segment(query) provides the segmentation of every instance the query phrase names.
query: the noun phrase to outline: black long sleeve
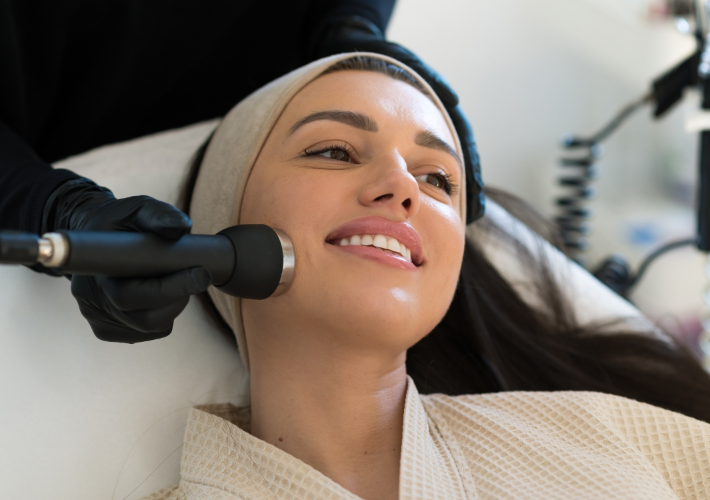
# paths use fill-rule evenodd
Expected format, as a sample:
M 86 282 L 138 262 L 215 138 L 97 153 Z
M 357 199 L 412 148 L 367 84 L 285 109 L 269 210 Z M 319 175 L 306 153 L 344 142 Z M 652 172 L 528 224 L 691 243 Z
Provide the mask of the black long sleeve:
M 326 24 L 335 19 L 339 19 L 344 17 L 357 16 L 364 17 L 373 23 L 384 33 L 390 20 L 396 0 L 315 0 L 311 9 L 320 13 L 315 16 L 319 23 Z
M 0 227 L 39 233 L 44 205 L 51 194 L 57 187 L 66 181 L 79 176 L 72 172 L 62 169 L 53 170 L 50 165 L 38 158 L 34 152 L 15 134 L 0 121 Z
M 157 0 L 149 2 L 142 0 L 51 0 L 28 2 L 21 0 L 0 0 L 0 227 L 39 232 L 42 209 L 51 192 L 61 183 L 76 176 L 69 171 L 51 170 L 50 163 L 91 148 L 189 124 L 223 115 L 239 100 L 266 83 L 309 61 L 313 36 L 323 24 L 346 15 L 363 16 L 385 31 L 395 0 L 242 0 Z

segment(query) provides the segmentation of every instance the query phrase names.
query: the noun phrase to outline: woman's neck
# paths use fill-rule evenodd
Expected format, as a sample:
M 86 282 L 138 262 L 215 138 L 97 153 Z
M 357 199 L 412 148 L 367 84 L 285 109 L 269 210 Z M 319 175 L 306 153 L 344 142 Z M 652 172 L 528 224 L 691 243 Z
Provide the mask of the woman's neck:
M 272 350 L 268 356 L 259 356 L 250 345 L 252 401 L 252 431 L 253 435 L 300 459 L 355 494 L 367 500 L 398 499 L 400 457 L 405 399 L 407 383 L 404 354 L 388 360 L 367 355 L 346 354 L 328 349 L 299 349 L 295 352 L 282 349 Z

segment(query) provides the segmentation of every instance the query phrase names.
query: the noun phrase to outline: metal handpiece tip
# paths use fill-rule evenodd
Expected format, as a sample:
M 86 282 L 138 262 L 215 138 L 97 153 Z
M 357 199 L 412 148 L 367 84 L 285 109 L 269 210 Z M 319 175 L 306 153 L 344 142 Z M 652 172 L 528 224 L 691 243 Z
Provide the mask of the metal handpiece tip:
M 286 291 L 290 285 L 293 279 L 295 270 L 295 255 L 292 242 L 288 235 L 282 230 L 274 228 L 274 231 L 277 235 L 280 241 L 283 254 L 283 267 L 280 279 L 277 288 L 271 296 L 274 297 L 280 295 Z

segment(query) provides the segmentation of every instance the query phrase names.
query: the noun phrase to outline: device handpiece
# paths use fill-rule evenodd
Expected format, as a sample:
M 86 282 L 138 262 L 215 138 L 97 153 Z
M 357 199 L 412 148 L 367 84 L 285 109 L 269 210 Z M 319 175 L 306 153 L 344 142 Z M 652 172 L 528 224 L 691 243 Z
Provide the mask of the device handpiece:
M 63 231 L 45 234 L 40 238 L 33 234 L 13 231 L 0 231 L 0 264 L 16 264 L 31 265 L 38 263 L 66 274 L 98 275 L 120 278 L 147 278 L 161 276 L 193 267 L 206 267 L 212 275 L 214 285 L 225 294 L 243 298 L 262 299 L 284 293 L 294 275 L 295 257 L 290 239 L 284 232 L 265 225 L 241 225 L 228 228 L 215 235 L 186 235 L 175 241 L 170 241 L 151 234 L 132 232 Z

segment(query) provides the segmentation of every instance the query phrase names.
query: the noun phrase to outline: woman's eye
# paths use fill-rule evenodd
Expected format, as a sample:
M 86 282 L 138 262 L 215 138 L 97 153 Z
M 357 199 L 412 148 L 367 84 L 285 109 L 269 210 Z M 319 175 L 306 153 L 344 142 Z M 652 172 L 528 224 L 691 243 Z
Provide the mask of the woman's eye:
M 301 156 L 308 157 L 320 156 L 329 159 L 337 161 L 352 163 L 354 162 L 352 155 L 352 149 L 345 145 L 338 145 L 334 144 L 321 148 L 311 149 L 307 149 L 301 153 Z
M 441 176 L 433 174 L 427 174 L 425 182 L 429 183 L 435 186 L 435 187 L 443 189 L 445 186 L 445 182 L 443 178 Z
M 339 149 L 328 149 L 328 150 L 317 153 L 319 155 L 331 159 L 339 161 L 349 162 L 351 158 L 350 159 L 350 154 L 346 151 Z
M 452 187 L 447 175 L 439 173 L 428 173 L 430 174 L 425 174 L 415 177 L 418 180 L 430 184 L 435 187 L 443 190 L 449 194 L 452 192 Z

